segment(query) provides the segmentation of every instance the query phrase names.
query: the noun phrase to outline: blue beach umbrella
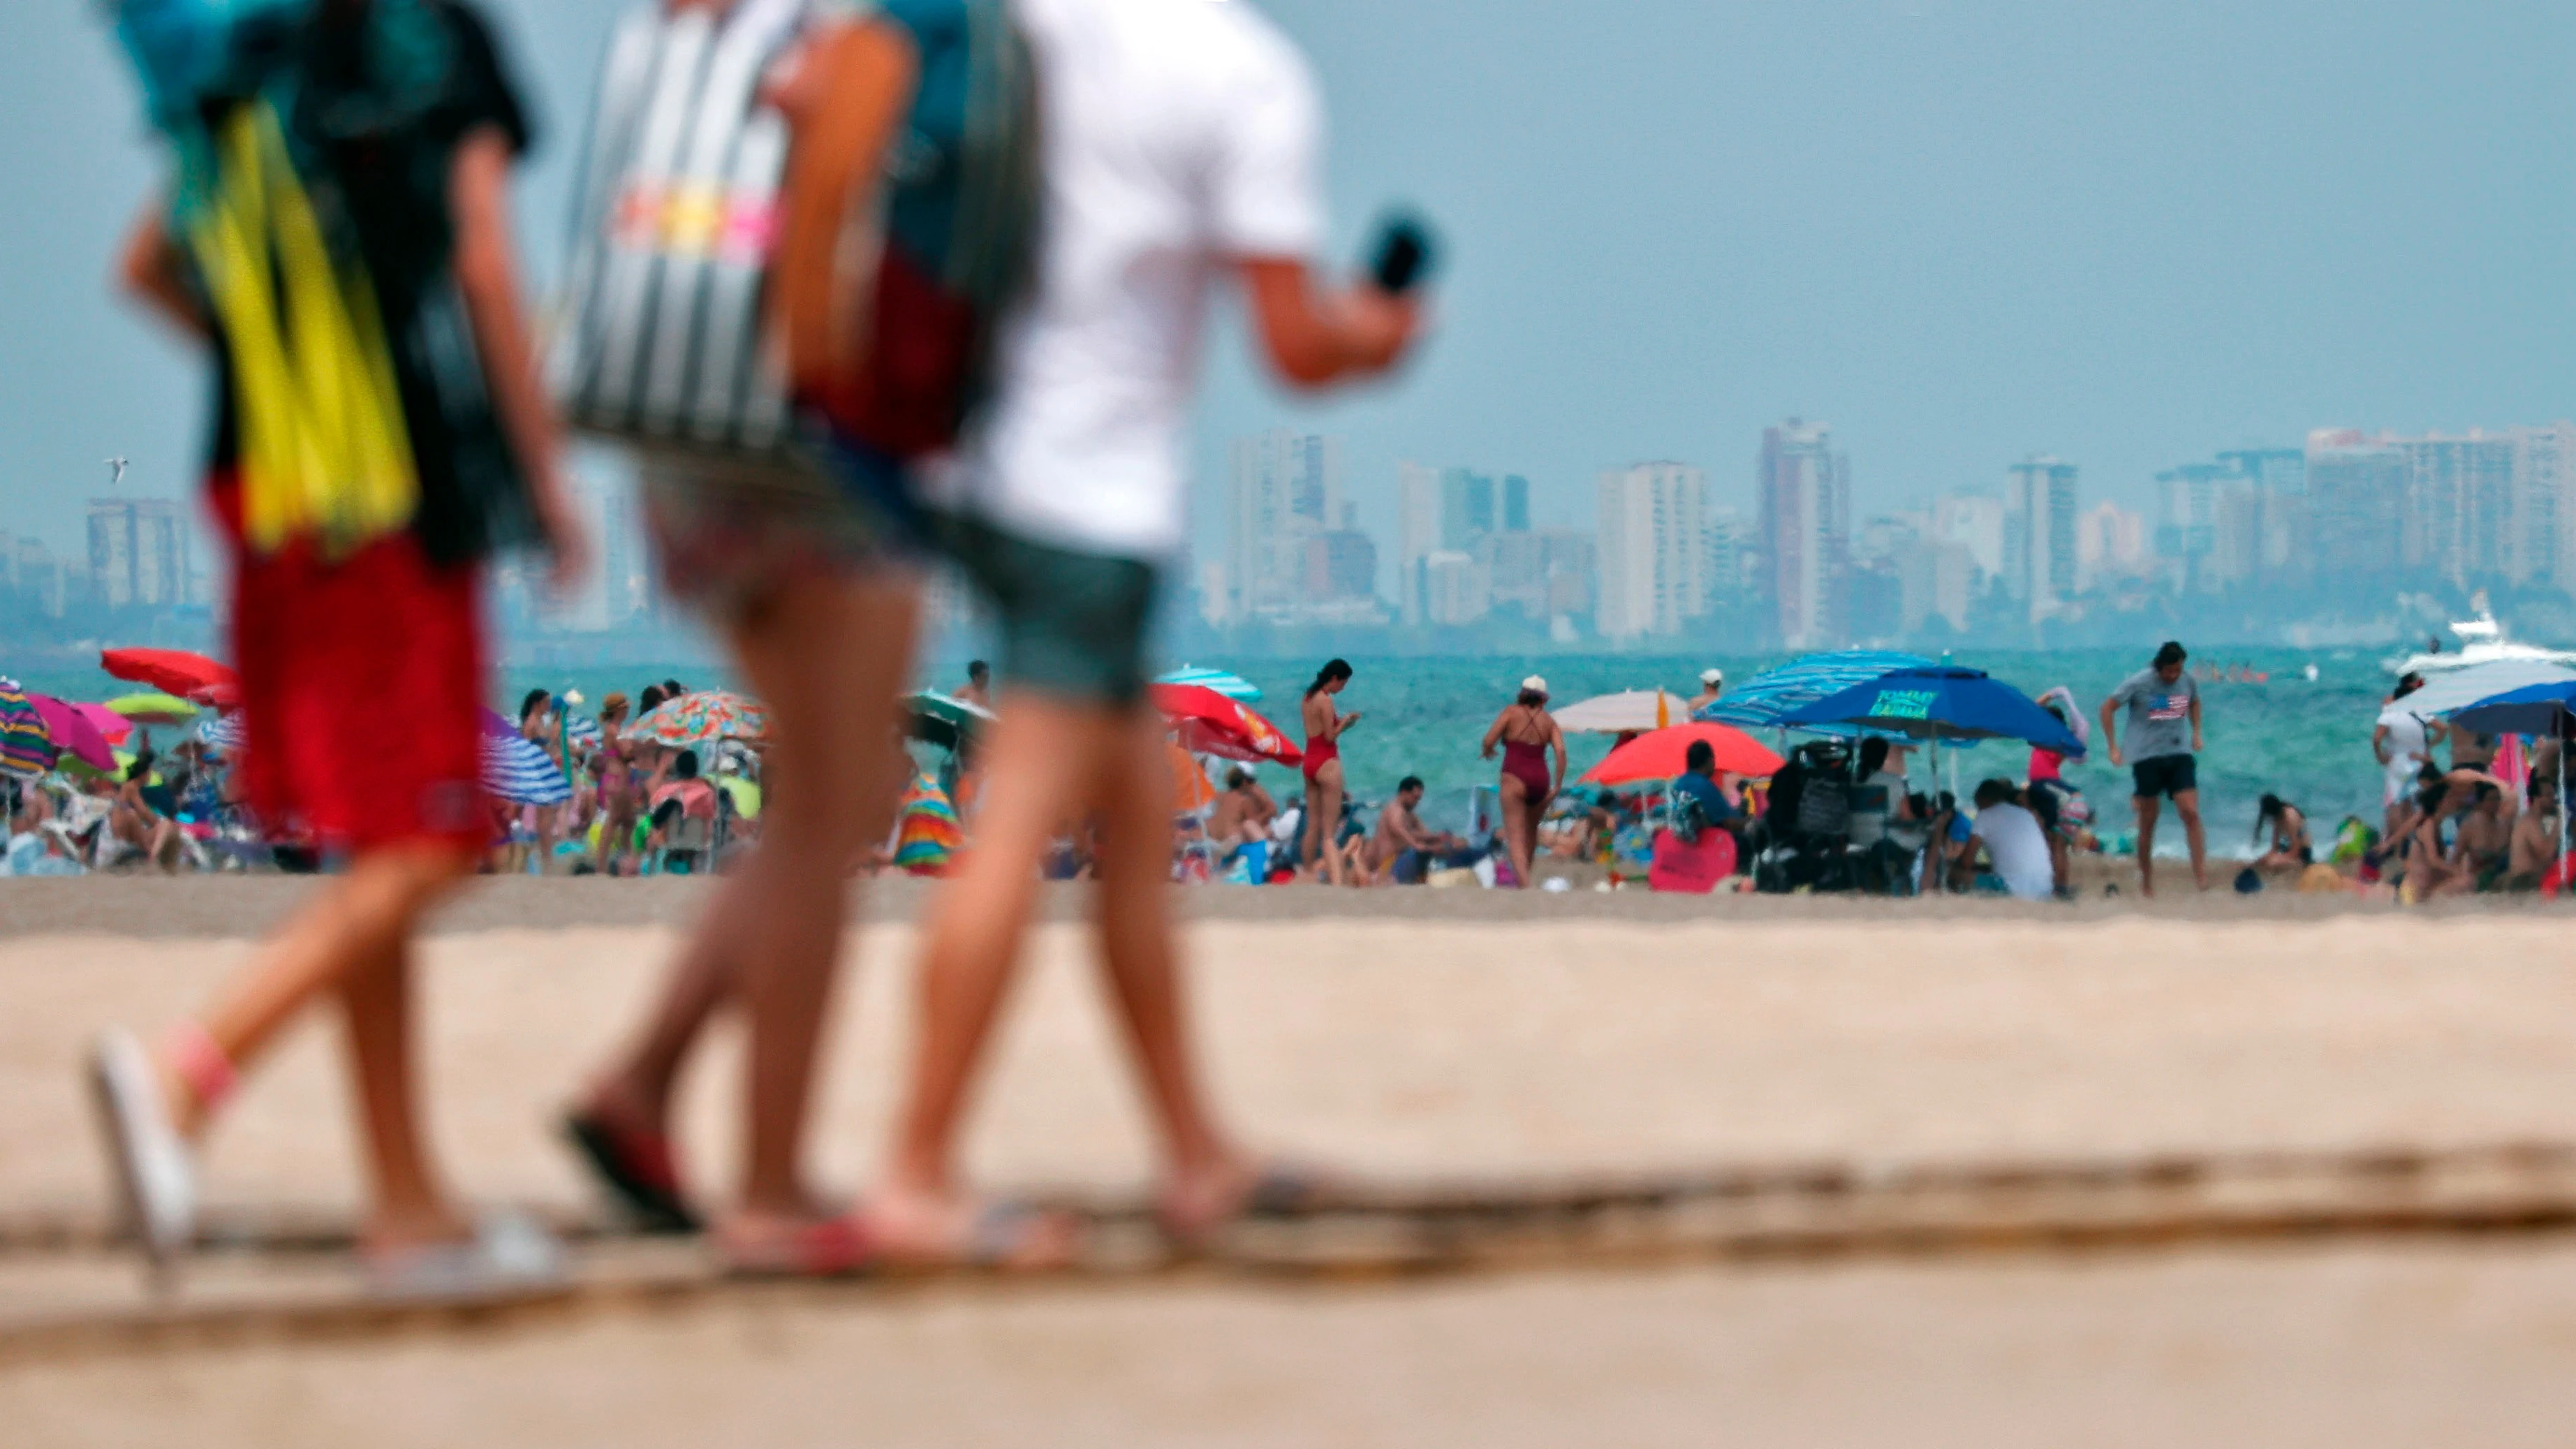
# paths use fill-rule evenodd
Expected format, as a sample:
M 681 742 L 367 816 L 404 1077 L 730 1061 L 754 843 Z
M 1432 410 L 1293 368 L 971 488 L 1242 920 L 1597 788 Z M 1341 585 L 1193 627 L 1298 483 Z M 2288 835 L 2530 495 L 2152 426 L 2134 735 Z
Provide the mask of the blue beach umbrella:
M 1977 670 L 1937 665 L 1919 668 L 1900 669 L 1793 710 L 1779 722 L 1792 729 L 1844 725 L 1935 743 L 1994 738 L 2018 739 L 2072 758 L 2082 758 L 2087 749 L 2071 730 L 2021 692 Z
M 2562 717 L 2576 712 L 2576 677 L 2539 683 L 2494 694 L 2451 712 L 2451 724 L 2477 734 L 2543 736 L 2557 733 Z
M 1812 704 L 1898 670 L 1939 668 L 1936 661 L 1916 655 L 1883 651 L 1845 651 L 1810 655 L 1748 681 L 1692 716 L 1695 720 L 1725 723 L 1747 728 L 1777 728 L 1791 725 L 1790 715 Z
M 1204 687 L 1229 699 L 1241 702 L 1257 701 L 1262 697 L 1262 691 L 1250 682 L 1229 672 L 1216 669 L 1184 666 L 1159 677 L 1155 682 L 1160 684 Z

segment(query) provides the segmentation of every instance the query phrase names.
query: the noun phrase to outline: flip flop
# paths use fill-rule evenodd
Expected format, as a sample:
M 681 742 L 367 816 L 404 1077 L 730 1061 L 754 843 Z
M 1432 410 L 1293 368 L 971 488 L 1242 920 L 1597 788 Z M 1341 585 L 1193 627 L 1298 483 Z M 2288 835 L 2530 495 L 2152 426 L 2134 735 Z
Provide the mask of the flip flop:
M 477 1222 L 475 1236 L 465 1241 L 367 1252 L 364 1263 L 370 1294 L 382 1301 L 408 1303 L 467 1301 L 533 1295 L 561 1287 L 567 1277 L 563 1251 L 554 1237 L 532 1219 L 516 1212 L 493 1213 Z
M 190 1154 L 169 1117 L 152 1057 L 130 1033 L 112 1029 L 98 1037 L 88 1064 L 88 1079 L 126 1216 L 155 1268 L 166 1270 L 194 1239 L 196 1192 Z
M 880 1266 L 882 1255 L 874 1238 L 855 1214 L 804 1223 L 789 1232 L 748 1240 L 719 1228 L 720 1252 L 727 1275 L 748 1279 L 811 1279 L 855 1276 Z
M 564 1119 L 564 1132 L 586 1163 L 649 1234 L 688 1235 L 702 1231 L 703 1221 L 688 1204 L 679 1179 L 673 1142 L 664 1134 L 637 1132 L 616 1126 L 594 1113 L 574 1112 Z
M 909 1273 L 934 1273 L 958 1270 L 1004 1273 L 1040 1273 L 1069 1269 L 1080 1257 L 1080 1224 L 1069 1215 L 1008 1201 L 986 1203 L 975 1211 L 962 1240 L 952 1247 L 912 1251 L 886 1246 L 881 1259 L 888 1270 Z
M 1167 1206 L 1158 1206 L 1155 1216 L 1158 1227 L 1171 1243 L 1189 1252 L 1205 1251 L 1230 1225 L 1251 1220 L 1282 1220 L 1309 1216 L 1333 1208 L 1339 1196 L 1335 1179 L 1317 1169 L 1274 1161 L 1260 1167 L 1243 1197 L 1230 1209 L 1193 1228 L 1183 1225 Z

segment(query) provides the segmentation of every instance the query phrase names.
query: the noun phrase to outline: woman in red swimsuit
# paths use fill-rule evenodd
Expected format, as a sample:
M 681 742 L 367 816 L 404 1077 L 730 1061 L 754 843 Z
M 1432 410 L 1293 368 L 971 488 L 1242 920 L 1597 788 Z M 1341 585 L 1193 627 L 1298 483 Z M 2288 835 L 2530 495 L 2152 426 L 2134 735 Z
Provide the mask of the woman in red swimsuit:
M 1335 847 L 1345 791 L 1345 776 L 1337 739 L 1361 719 L 1361 713 L 1339 714 L 1334 698 L 1353 676 L 1352 665 L 1336 657 L 1323 667 L 1305 693 L 1301 708 L 1306 737 L 1304 763 L 1306 817 L 1300 851 L 1300 863 L 1311 861 L 1322 876 L 1336 886 L 1343 883 L 1340 856 Z
M 1490 760 L 1499 746 L 1503 752 L 1500 788 L 1506 849 L 1519 889 L 1530 886 L 1539 820 L 1562 785 L 1566 756 L 1563 732 L 1545 708 L 1548 696 L 1544 678 L 1532 676 L 1524 680 L 1517 700 L 1499 714 L 1484 739 L 1482 755 Z

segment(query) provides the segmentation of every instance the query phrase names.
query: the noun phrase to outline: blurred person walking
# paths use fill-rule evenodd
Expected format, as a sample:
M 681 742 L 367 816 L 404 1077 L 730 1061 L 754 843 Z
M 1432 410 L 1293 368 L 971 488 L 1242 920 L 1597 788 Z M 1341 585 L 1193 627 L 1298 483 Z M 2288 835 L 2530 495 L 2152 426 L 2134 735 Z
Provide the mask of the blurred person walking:
M 2207 891 L 2206 844 L 2197 788 L 2196 753 L 2203 749 L 2201 697 L 2196 681 L 2186 669 L 2187 652 L 2179 642 L 2166 641 L 2148 667 L 2123 682 L 2101 703 L 2099 715 L 2110 765 L 2132 764 L 2141 893 L 2153 896 L 2153 847 L 2161 797 L 2170 798 L 2185 828 L 2194 879 L 2199 890 Z M 2125 756 L 2120 742 L 2118 716 L 2124 708 L 2128 716 L 2130 744 Z
M 237 1084 L 309 1005 L 333 998 L 345 1018 L 373 1188 L 361 1248 L 376 1285 L 390 1293 L 475 1291 L 552 1276 L 552 1241 L 523 1221 L 470 1222 L 429 1163 L 415 1107 L 411 939 L 421 914 L 471 870 L 485 835 L 479 764 L 487 671 L 477 598 L 482 561 L 503 545 L 541 539 L 552 547 L 558 585 L 579 574 L 584 545 L 557 485 L 553 423 L 533 375 L 510 238 L 509 171 L 530 141 L 523 110 L 487 27 L 463 0 L 253 0 L 218 10 L 193 0 L 122 0 L 117 18 L 175 162 L 168 193 L 147 206 L 124 250 L 123 278 L 135 296 L 213 354 L 219 402 L 207 488 L 235 561 L 232 623 L 247 741 L 241 781 L 263 819 L 297 824 L 349 861 L 197 1016 L 173 1026 L 152 1050 L 121 1030 L 104 1033 L 90 1066 L 119 1183 L 149 1254 L 165 1264 L 193 1238 L 193 1154 Z M 404 747 L 383 751 L 349 714 L 369 701 L 404 709 Z
M 999 90 L 998 7 L 975 0 L 891 0 L 870 12 L 793 0 L 670 0 L 630 15 L 624 34 L 753 61 L 778 47 L 775 119 L 746 92 L 730 114 L 700 110 L 698 125 L 786 126 L 785 229 L 769 275 L 788 365 L 786 392 L 822 444 L 828 470 L 783 459 L 643 448 L 648 511 L 671 587 L 720 623 L 741 672 L 770 710 L 761 837 L 744 867 L 725 878 L 642 1031 L 594 1080 L 567 1126 L 592 1165 L 652 1228 L 685 1232 L 700 1222 L 678 1173 L 668 1125 L 677 1077 L 716 1012 L 737 1001 L 750 1019 L 746 1153 L 739 1196 L 717 1229 L 722 1255 L 737 1272 L 821 1275 L 863 1267 L 875 1253 L 853 1219 L 820 1208 L 802 1166 L 816 1058 L 847 927 L 846 875 L 868 845 L 885 838 L 908 774 L 899 689 L 912 664 L 925 540 L 914 487 L 919 458 L 954 441 L 967 410 L 982 394 L 983 327 L 1018 277 L 1012 268 L 979 287 L 952 282 L 976 255 L 1025 253 L 1025 217 L 1010 214 L 1011 160 L 972 151 L 988 133 L 1010 137 L 1014 91 Z M 874 278 L 845 277 L 845 221 L 869 213 L 887 219 Z M 641 149 L 608 160 L 644 197 L 664 194 Z M 613 243 L 626 199 L 606 197 L 592 233 Z M 892 182 L 879 182 L 897 139 L 924 155 Z M 651 129 L 608 116 L 601 133 L 633 136 Z M 976 183 L 999 182 L 1003 213 L 968 211 L 994 203 Z M 854 301 L 854 288 L 873 288 L 873 309 Z
M 888 1157 L 863 1209 L 866 1229 L 894 1259 L 1032 1264 L 1060 1260 L 1071 1250 L 1065 1225 L 1004 1208 L 979 1208 L 956 1173 L 957 1136 L 1027 930 L 1041 857 L 1061 821 L 1088 813 L 1100 827 L 1098 922 L 1104 971 L 1158 1129 L 1163 1162 L 1158 1219 L 1175 1240 L 1193 1244 L 1249 1209 L 1292 1205 L 1306 1184 L 1261 1167 L 1220 1128 L 1191 1047 L 1170 912 L 1171 776 L 1165 726 L 1148 702 L 1144 636 L 1167 569 L 1186 537 L 1180 438 L 1208 294 L 1229 275 L 1242 285 L 1274 371 L 1302 389 L 1386 371 L 1415 331 L 1414 305 L 1372 285 L 1326 291 L 1309 270 L 1325 229 L 1317 173 L 1321 114 L 1314 84 L 1294 46 L 1243 0 L 1023 0 L 1013 8 L 1031 37 L 1041 76 L 1046 218 L 1038 291 L 1008 329 L 997 405 L 950 492 L 957 556 L 994 605 L 1004 690 L 985 756 L 992 781 L 974 850 L 932 910 L 920 986 L 919 1042 Z

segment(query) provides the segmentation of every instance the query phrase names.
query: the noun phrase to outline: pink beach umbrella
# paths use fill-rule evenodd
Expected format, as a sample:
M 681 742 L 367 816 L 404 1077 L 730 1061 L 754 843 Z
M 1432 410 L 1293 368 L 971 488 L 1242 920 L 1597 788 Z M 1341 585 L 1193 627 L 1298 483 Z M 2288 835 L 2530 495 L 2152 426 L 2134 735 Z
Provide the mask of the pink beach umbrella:
M 30 695 L 29 700 L 43 720 L 54 746 L 100 771 L 114 771 L 116 764 L 111 744 L 96 725 L 76 706 L 50 696 Z
M 71 708 L 92 726 L 111 746 L 122 745 L 131 737 L 135 727 L 132 721 L 101 704 L 84 702 L 71 704 Z

